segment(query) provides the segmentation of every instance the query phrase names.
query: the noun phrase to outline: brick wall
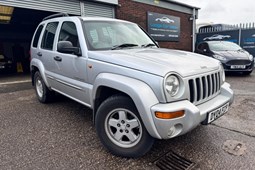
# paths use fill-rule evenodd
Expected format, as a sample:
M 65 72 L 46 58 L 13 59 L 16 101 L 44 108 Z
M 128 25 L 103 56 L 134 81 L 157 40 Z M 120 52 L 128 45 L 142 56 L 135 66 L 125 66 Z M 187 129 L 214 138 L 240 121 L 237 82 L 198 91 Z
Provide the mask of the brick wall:
M 180 26 L 181 28 L 180 33 L 180 37 L 179 42 L 159 42 L 160 47 L 167 48 L 175 49 L 179 49 L 189 51 L 193 50 L 192 49 L 192 21 L 189 20 L 191 14 L 187 14 L 162 8 L 155 6 L 132 1 L 133 0 L 119 0 L 119 2 L 120 6 L 116 8 L 116 18 L 130 21 L 138 24 L 143 27 L 146 31 L 148 31 L 147 26 L 147 11 L 170 15 L 180 17 Z

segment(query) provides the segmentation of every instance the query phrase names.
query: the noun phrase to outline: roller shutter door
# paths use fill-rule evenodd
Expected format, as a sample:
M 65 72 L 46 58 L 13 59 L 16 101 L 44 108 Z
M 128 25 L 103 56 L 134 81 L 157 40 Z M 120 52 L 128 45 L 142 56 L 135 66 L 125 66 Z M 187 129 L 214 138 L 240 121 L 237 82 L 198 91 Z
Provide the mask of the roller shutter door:
M 115 13 L 114 6 L 110 5 L 96 3 L 84 1 L 84 15 L 87 16 L 93 16 L 102 17 L 115 18 Z
M 62 12 L 75 15 L 81 15 L 80 5 L 80 1 L 76 0 L 4 0 L 0 0 L 0 5 L 3 5 L 15 7 L 32 9 L 39 10 L 54 12 L 59 13 L 57 12 Z

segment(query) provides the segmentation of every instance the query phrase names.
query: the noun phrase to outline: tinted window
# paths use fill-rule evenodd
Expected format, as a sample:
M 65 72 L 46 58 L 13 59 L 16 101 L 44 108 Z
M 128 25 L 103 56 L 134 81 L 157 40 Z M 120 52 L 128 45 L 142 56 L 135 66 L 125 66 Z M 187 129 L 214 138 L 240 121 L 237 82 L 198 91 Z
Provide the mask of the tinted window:
M 43 37 L 42 41 L 41 48 L 49 50 L 52 50 L 53 48 L 54 39 L 56 31 L 58 24 L 58 22 L 54 22 L 47 24 Z
M 38 45 L 39 38 L 41 34 L 42 28 L 43 30 L 43 25 L 40 25 L 38 28 L 34 37 L 33 43 L 33 47 L 37 47 Z
M 59 39 L 58 41 L 70 41 L 73 45 L 75 47 L 79 47 L 79 43 L 77 31 L 75 24 L 72 22 L 64 22 L 62 25 L 60 32 Z

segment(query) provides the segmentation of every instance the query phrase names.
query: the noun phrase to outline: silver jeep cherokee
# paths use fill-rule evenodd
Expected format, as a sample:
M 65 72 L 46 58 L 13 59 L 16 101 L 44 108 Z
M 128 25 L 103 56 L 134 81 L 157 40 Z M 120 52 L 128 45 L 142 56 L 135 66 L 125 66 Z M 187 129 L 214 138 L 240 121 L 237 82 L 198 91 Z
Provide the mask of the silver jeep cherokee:
M 60 16 L 56 15 L 47 18 L 40 23 L 34 35 L 31 45 L 31 70 L 32 80 L 39 102 L 46 103 L 53 99 L 55 91 L 93 109 L 93 117 L 97 133 L 104 146 L 113 154 L 126 157 L 138 157 L 143 155 L 151 149 L 155 139 L 169 139 L 186 133 L 201 124 L 206 124 L 210 123 L 228 111 L 228 107 L 233 101 L 233 92 L 225 81 L 224 71 L 219 61 L 208 57 L 188 52 L 159 48 L 157 44 L 147 33 L 136 24 L 130 22 L 114 19 Z

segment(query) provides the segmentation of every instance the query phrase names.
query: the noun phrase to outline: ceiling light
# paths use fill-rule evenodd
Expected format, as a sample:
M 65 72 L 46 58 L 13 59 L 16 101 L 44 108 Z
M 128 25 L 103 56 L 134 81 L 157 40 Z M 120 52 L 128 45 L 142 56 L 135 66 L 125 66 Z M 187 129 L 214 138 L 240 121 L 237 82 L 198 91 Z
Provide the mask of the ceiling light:
M 13 12 L 14 8 L 13 7 L 5 6 L 0 5 L 0 23 L 9 23 L 11 19 Z

